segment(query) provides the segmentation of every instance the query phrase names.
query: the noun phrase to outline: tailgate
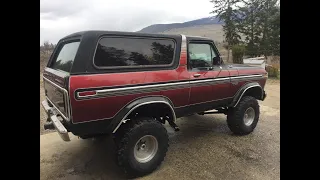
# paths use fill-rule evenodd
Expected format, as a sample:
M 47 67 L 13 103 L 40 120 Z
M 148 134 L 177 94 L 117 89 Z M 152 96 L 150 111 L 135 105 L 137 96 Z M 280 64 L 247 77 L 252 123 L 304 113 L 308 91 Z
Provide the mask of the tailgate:
M 53 53 L 43 74 L 45 94 L 48 101 L 64 118 L 64 119 L 69 120 L 71 115 L 70 105 L 68 91 L 68 83 L 71 69 L 72 69 L 73 62 L 77 53 L 80 41 L 78 40 L 72 40 L 68 41 L 62 41 L 58 44 Z
M 55 106 L 55 107 L 61 114 L 65 116 L 64 118 L 68 119 L 68 113 L 67 108 L 68 104 L 68 92 L 64 89 L 62 88 L 58 85 L 48 79 L 44 77 L 44 87 L 47 100 L 49 101 L 51 105 Z

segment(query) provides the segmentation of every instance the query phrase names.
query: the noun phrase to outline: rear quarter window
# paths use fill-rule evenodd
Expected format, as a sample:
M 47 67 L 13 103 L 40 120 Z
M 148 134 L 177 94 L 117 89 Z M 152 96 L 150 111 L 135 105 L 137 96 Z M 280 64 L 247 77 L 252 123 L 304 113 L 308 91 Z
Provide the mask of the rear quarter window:
M 111 37 L 104 37 L 99 40 L 95 54 L 94 59 L 94 64 L 97 68 L 101 68 L 105 69 L 118 67 L 123 68 L 137 67 L 164 66 L 170 66 L 173 64 L 175 48 L 175 41 L 168 39 L 137 38 Z
M 65 43 L 60 45 L 53 58 L 50 68 L 70 73 L 75 57 L 80 43 L 80 41 L 73 41 L 75 42 L 71 42 Z

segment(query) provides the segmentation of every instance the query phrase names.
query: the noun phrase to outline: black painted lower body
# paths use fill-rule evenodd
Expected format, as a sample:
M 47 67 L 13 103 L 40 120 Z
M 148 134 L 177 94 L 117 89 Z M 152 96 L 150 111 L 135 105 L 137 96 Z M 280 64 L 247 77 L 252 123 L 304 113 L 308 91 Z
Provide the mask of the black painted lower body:
M 75 135 L 80 136 L 86 136 L 90 135 L 91 136 L 106 135 L 111 134 L 113 130 L 118 124 L 120 119 L 118 118 L 116 119 L 107 119 L 103 120 L 80 123 L 75 124 L 69 123 L 65 124 L 67 129 Z M 223 107 L 227 107 L 232 101 L 232 98 L 227 98 L 229 99 L 226 99 L 214 101 L 202 103 L 176 108 L 175 109 L 176 118 L 187 116 L 191 114 L 202 112 L 206 111 Z
M 111 119 L 106 119 L 104 120 L 94 121 L 81 123 L 73 124 L 74 123 L 69 123 L 65 124 L 68 131 L 73 133 L 74 135 L 78 136 L 97 135 L 104 135 L 109 134 L 111 133 L 111 129 L 110 125 L 112 121 Z
M 226 99 L 220 100 L 208 102 L 196 104 L 191 105 L 177 108 L 175 108 L 176 117 L 178 118 L 181 117 L 196 113 L 206 111 L 223 107 L 228 107 L 228 105 L 232 102 L 232 98 L 230 98 Z

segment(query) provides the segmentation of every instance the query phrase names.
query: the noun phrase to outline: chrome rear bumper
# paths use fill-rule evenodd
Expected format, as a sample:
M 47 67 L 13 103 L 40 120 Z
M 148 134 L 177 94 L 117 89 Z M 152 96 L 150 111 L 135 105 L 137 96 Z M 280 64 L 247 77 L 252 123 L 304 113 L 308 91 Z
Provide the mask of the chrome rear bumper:
M 67 130 L 63 124 L 62 123 L 57 116 L 57 114 L 55 110 L 54 111 L 54 107 L 50 107 L 47 101 L 48 100 L 45 100 L 41 103 L 46 112 L 48 116 L 48 120 L 51 124 L 51 121 L 55 129 L 63 140 L 66 141 L 70 141 L 70 138 Z

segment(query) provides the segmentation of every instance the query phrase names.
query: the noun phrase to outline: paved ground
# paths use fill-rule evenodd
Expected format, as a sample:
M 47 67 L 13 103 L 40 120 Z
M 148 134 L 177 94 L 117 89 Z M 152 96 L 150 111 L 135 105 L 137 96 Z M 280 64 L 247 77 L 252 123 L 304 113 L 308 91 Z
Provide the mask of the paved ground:
M 140 179 L 150 180 L 177 179 L 207 179 L 240 180 L 244 179 L 249 180 L 269 180 L 280 179 L 280 92 L 279 81 L 269 80 L 266 89 L 268 96 L 266 100 L 260 103 L 261 109 L 261 118 L 255 131 L 251 134 L 246 136 L 240 137 L 232 135 L 226 124 L 226 117 L 223 115 L 208 115 L 202 116 L 196 115 L 181 119 L 177 122 L 182 130 L 176 133 L 168 126 L 168 130 L 170 135 L 170 146 L 165 160 L 159 168 L 153 173 Z M 125 177 L 115 163 L 114 155 L 115 151 L 113 143 L 111 139 L 106 139 L 101 142 L 90 140 L 82 140 L 72 136 L 71 142 L 63 142 L 56 133 L 50 133 L 40 136 L 40 179 L 46 180 L 59 179 L 71 180 L 102 179 L 125 179 Z

